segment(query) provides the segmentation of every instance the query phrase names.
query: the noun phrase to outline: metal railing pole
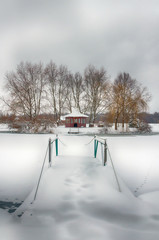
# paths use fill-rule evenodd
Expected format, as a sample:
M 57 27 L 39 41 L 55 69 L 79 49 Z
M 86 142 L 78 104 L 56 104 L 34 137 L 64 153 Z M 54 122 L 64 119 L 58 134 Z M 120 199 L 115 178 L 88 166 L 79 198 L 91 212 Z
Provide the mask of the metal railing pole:
M 52 151 L 51 147 L 53 146 L 51 146 L 52 142 L 51 144 L 51 137 L 49 140 L 49 165 L 51 168 L 52 160 Z
M 94 140 L 94 158 L 96 158 L 96 152 L 95 154 L 96 150 L 96 140 Z
M 104 146 L 104 167 L 106 165 L 107 159 L 107 144 L 105 139 Z

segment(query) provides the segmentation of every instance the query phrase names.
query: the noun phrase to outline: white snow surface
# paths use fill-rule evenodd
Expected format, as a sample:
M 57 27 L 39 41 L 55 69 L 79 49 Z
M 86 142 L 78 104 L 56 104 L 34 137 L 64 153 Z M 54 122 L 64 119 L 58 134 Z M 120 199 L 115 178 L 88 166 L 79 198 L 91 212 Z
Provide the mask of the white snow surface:
M 159 233 L 159 208 L 158 204 L 159 198 L 159 135 L 151 136 L 107 137 L 107 142 L 120 184 L 121 192 L 119 191 L 112 167 L 109 155 L 106 167 L 102 165 L 102 147 L 99 143 L 97 158 L 93 158 L 94 142 L 88 143 L 92 140 L 92 136 L 72 136 L 60 135 L 59 148 L 59 156 L 55 157 L 55 147 L 53 144 L 53 159 L 52 166 L 49 167 L 47 154 L 44 170 L 37 195 L 36 200 L 33 201 L 35 194 L 36 187 L 48 144 L 48 138 L 54 139 L 55 135 L 0 134 L 0 192 L 1 200 L 11 200 L 13 201 L 24 200 L 24 202 L 13 214 L 9 214 L 6 210 L 0 210 L 0 239 L 9 240 L 26 240 L 30 239 L 39 240 L 43 239 L 50 240 L 106 240 L 154 240 L 158 239 Z M 21 218 L 16 216 L 24 212 Z
M 104 134 L 104 128 L 95 126 L 96 127 L 89 127 L 89 124 L 86 124 L 87 126 L 78 129 L 80 135 L 85 135 Z M 115 130 L 115 125 L 111 126 L 113 127 L 108 127 L 108 132 L 109 134 L 118 135 L 122 133 L 123 134 L 129 134 L 134 133 L 135 129 L 130 127 L 128 132 L 126 132 L 126 125 L 124 129 L 125 132 L 123 132 L 122 125 L 120 124 L 119 123 L 118 130 Z M 72 133 L 75 128 L 67 128 L 64 126 L 60 126 L 58 127 L 53 129 L 54 133 L 59 134 L 63 134 L 68 135 L 68 133 L 70 130 L 71 129 Z M 153 135 L 155 133 L 159 133 L 159 124 L 150 124 Z

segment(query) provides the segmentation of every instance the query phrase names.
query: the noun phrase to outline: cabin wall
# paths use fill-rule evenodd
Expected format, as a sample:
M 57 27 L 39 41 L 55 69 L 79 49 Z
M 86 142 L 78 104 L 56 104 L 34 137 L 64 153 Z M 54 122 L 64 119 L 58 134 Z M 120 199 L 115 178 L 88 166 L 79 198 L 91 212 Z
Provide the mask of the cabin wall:
M 82 127 L 86 127 L 86 118 L 84 117 L 66 117 L 65 123 L 65 127 L 78 127 L 78 128 Z

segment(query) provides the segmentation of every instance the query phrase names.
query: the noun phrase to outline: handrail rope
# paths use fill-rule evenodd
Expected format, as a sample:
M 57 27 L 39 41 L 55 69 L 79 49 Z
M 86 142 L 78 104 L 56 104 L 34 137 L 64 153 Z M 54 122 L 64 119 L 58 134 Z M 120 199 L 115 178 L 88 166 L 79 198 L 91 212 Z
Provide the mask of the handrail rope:
M 102 141 L 106 142 L 104 141 L 107 139 L 100 137 L 99 137 L 95 135 L 94 139 L 95 137 L 96 139 L 96 140 L 103 144 L 104 144 Z
M 91 138 L 91 141 L 86 144 L 83 145 L 89 145 L 95 138 L 94 136 L 92 140 Z
M 62 142 L 60 138 L 58 136 L 59 141 L 65 146 L 68 146 L 66 144 Z
M 51 145 L 52 144 L 57 140 L 55 139 L 60 139 L 57 137 L 51 141 Z
M 41 178 L 43 171 L 46 159 L 48 151 L 49 145 L 49 143 L 47 147 L 47 148 L 44 159 L 42 167 L 39 178 L 37 186 L 34 197 L 34 200 L 32 201 L 35 201 L 37 194 L 40 183 Z
M 108 144 L 107 147 L 109 155 L 112 165 L 114 173 L 118 187 L 120 193 L 121 191 L 121 189 L 117 175 L 113 162 L 110 152 L 109 147 L 108 149 Z
M 95 138 L 99 141 L 105 141 L 105 138 L 100 138 L 102 137 L 95 136 Z

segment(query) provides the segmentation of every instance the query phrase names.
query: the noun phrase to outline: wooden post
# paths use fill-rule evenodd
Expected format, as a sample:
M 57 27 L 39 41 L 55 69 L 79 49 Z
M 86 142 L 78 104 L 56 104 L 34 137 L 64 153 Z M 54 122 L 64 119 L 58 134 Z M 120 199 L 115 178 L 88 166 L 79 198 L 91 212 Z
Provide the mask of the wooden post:
M 105 139 L 104 146 L 104 167 L 107 161 L 107 144 Z
M 51 146 L 52 142 L 51 144 L 51 137 L 49 140 L 49 164 L 51 167 L 52 161 L 52 151 Z

